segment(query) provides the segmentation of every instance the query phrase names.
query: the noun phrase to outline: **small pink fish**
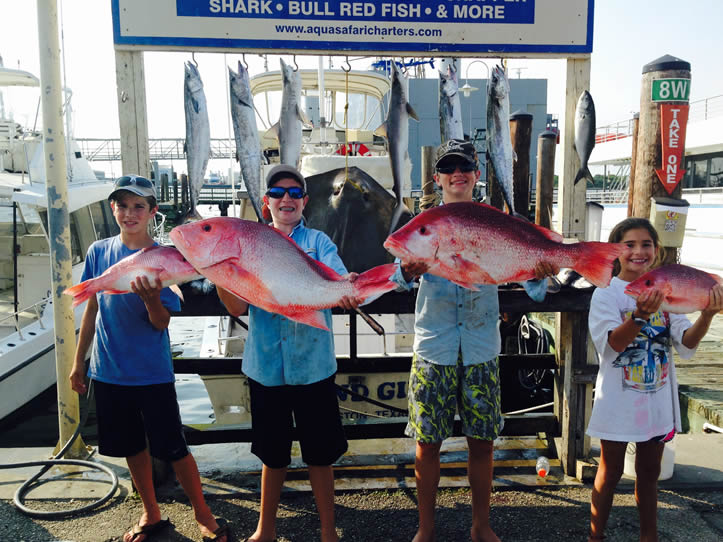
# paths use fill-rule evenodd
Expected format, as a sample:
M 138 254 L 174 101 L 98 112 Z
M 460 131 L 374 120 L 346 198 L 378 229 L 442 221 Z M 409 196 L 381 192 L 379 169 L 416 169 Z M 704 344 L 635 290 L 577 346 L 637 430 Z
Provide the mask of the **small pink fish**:
M 723 278 L 688 266 L 677 264 L 672 264 L 659 267 L 648 272 L 629 284 L 625 290 L 626 294 L 636 298 L 641 294 L 652 289 L 659 289 L 664 295 L 664 300 L 661 306 L 662 310 L 674 313 L 685 314 L 702 310 L 708 307 L 710 291 L 717 284 L 723 284 Z
M 377 266 L 359 275 L 353 283 L 340 276 L 337 272 L 307 255 L 292 239 L 272 227 L 255 222 L 229 217 L 215 217 L 175 227 L 169 234 L 170 238 L 191 264 L 212 282 L 255 306 L 305 324 L 327 330 L 323 314 L 320 310 L 337 306 L 343 296 L 348 296 L 363 299 L 395 289 L 397 285 L 389 279 L 396 269 L 395 263 Z
M 470 202 L 444 204 L 423 212 L 387 238 L 383 246 L 402 261 L 427 263 L 431 274 L 443 277 L 463 287 L 476 289 L 475 284 L 496 284 L 524 281 L 535 278 L 534 267 L 541 261 L 550 262 L 562 268 L 572 268 L 596 286 L 605 287 L 611 280 L 613 263 L 625 250 L 624 246 L 616 243 L 584 242 L 566 244 L 558 233 L 502 212 L 486 204 Z
M 97 292 L 102 291 L 107 294 L 122 294 L 131 292 L 130 282 L 140 276 L 146 276 L 152 285 L 159 279 L 164 287 L 170 287 L 181 298 L 180 290 L 176 285 L 197 279 L 202 277 L 176 248 L 155 245 L 141 250 L 119 261 L 107 269 L 101 276 L 87 280 L 65 290 L 64 293 L 74 297 L 73 302 L 74 307 L 85 301 Z

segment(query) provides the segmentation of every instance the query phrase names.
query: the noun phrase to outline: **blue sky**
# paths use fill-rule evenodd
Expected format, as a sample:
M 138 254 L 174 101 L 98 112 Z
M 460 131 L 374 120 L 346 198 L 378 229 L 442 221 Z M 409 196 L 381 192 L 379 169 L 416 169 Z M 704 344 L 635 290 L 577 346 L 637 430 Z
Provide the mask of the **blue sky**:
M 639 89 L 642 66 L 666 53 L 677 56 L 692 63 L 692 82 L 691 101 L 723 94 L 723 71 L 719 67 L 722 42 L 723 1 L 717 0 L 697 0 L 689 2 L 666 0 L 597 0 L 595 8 L 594 41 L 590 89 L 596 103 L 598 126 L 629 118 L 639 107 Z M 67 85 L 73 89 L 74 123 L 76 137 L 118 137 L 118 128 L 114 58 L 109 0 L 58 0 L 62 11 Z M 182 137 L 184 132 L 183 103 L 183 61 L 190 59 L 190 53 L 146 53 L 147 100 L 150 137 Z M 39 74 L 36 10 L 36 2 L 22 0 L 1 0 L 0 9 L 3 31 L 0 35 L 0 52 L 6 67 L 18 67 Z M 196 54 L 208 95 L 225 97 L 210 101 L 212 132 L 213 137 L 227 137 L 225 65 L 223 54 Z M 564 104 L 565 60 L 512 59 L 509 63 L 511 77 L 518 77 L 515 68 L 522 68 L 521 78 L 548 78 L 548 112 L 562 114 Z M 249 57 L 252 75 L 262 70 L 262 60 L 257 56 Z M 485 70 L 479 63 L 468 70 L 471 78 L 485 77 Z M 301 66 L 316 67 L 317 59 L 297 57 Z M 370 62 L 360 61 L 353 64 L 354 69 L 365 69 Z M 240 56 L 229 54 L 225 60 L 233 66 Z M 278 59 L 269 60 L 269 69 L 278 70 Z M 465 74 L 465 59 L 461 68 Z

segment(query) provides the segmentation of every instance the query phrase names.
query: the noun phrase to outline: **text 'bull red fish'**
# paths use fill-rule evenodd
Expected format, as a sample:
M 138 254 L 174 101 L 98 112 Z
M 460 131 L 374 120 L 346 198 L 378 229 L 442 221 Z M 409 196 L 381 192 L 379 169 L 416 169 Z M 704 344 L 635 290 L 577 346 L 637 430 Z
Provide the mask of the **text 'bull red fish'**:
M 562 236 L 553 231 L 504 213 L 486 204 L 469 202 L 447 204 L 425 211 L 387 238 L 384 245 L 391 253 L 406 262 L 423 262 L 429 265 L 429 273 L 440 276 L 466 288 L 476 289 L 475 284 L 498 284 L 524 281 L 535 278 L 534 268 L 538 262 L 545 261 L 563 268 L 572 268 L 596 286 L 605 287 L 611 281 L 613 262 L 626 250 L 622 244 L 591 242 L 564 244 Z
M 359 275 L 354 282 L 350 282 L 330 268 L 307 255 L 292 239 L 270 226 L 231 217 L 215 217 L 173 228 L 169 235 L 175 246 L 197 270 L 216 285 L 222 287 L 252 305 L 314 327 L 327 330 L 323 314 L 319 310 L 337 306 L 342 297 L 347 296 L 362 299 L 392 291 L 397 285 L 389 279 L 396 269 L 394 263 L 375 267 Z

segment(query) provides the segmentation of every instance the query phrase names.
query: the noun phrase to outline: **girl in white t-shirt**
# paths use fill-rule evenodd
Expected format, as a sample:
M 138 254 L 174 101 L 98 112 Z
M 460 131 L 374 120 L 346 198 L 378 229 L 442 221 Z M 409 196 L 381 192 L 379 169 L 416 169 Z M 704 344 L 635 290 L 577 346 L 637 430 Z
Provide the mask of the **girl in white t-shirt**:
M 615 262 L 614 275 L 609 287 L 595 291 L 592 297 L 589 315 L 589 329 L 600 360 L 592 413 L 587 432 L 591 436 L 601 438 L 601 455 L 591 499 L 591 533 L 588 541 L 602 540 L 605 527 L 612 505 L 614 491 L 623 471 L 625 453 L 628 442 L 636 442 L 636 476 L 635 493 L 640 514 L 640 542 L 657 541 L 657 484 L 664 445 L 681 427 L 677 382 L 671 345 L 684 360 L 692 357 L 700 341 L 708 330 L 713 318 L 723 307 L 723 286 L 718 285 L 711 290 L 709 306 L 692 325 L 685 316 L 660 311 L 664 295 L 658 289 L 643 293 L 636 299 L 623 293 L 627 284 L 649 271 L 659 258 L 659 237 L 648 220 L 640 218 L 628 218 L 614 227 L 608 241 L 623 243 L 629 249 Z

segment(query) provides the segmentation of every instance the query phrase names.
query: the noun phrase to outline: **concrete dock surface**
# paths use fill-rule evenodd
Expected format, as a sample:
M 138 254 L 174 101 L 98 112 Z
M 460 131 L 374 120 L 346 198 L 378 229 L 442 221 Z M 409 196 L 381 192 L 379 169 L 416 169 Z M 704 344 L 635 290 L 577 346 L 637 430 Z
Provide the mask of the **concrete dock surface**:
M 492 501 L 492 526 L 502 540 L 519 541 L 585 540 L 588 530 L 591 484 L 561 475 L 558 461 L 552 459 L 552 471 L 544 480 L 534 473 L 534 458 L 545 451 L 542 440 L 498 439 L 495 455 L 495 477 Z M 376 460 L 369 452 L 375 445 L 367 441 L 353 441 L 350 452 L 363 460 L 365 466 L 347 456 L 336 469 L 336 528 L 343 541 L 411 541 L 416 529 L 416 493 L 414 489 L 413 444 L 409 439 L 391 439 Z M 675 465 L 672 478 L 660 482 L 659 527 L 660 541 L 723 541 L 723 434 L 679 434 L 675 439 Z M 101 456 L 94 459 L 112 467 L 120 479 L 119 489 L 109 502 L 93 511 L 57 520 L 33 519 L 18 512 L 11 501 L 16 488 L 38 469 L 0 470 L 0 540 L 98 542 L 117 540 L 140 517 L 140 500 L 134 495 L 124 461 Z M 201 471 L 205 494 L 214 513 L 231 521 L 239 541 L 253 533 L 259 515 L 259 463 L 248 454 L 248 444 L 217 444 L 191 447 Z M 437 519 L 437 541 L 467 541 L 471 519 L 471 497 L 466 480 L 462 438 L 445 443 Z M 319 541 L 318 521 L 306 471 L 295 458 L 289 473 L 277 521 L 278 541 Z M 103 495 L 107 490 L 104 473 L 65 474 L 54 468 L 47 476 L 53 479 L 30 494 L 26 504 L 34 509 L 75 508 Z M 158 496 L 163 512 L 169 515 L 176 527 L 156 536 L 152 540 L 176 542 L 202 539 L 193 521 L 192 511 L 178 483 L 172 477 L 159 487 Z M 619 485 L 607 533 L 609 541 L 637 541 L 638 520 L 633 491 L 634 480 L 625 476 Z M 4 449 L 0 451 L 3 463 L 46 458 L 51 450 L 42 448 Z M 599 450 L 593 442 L 593 456 Z

